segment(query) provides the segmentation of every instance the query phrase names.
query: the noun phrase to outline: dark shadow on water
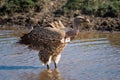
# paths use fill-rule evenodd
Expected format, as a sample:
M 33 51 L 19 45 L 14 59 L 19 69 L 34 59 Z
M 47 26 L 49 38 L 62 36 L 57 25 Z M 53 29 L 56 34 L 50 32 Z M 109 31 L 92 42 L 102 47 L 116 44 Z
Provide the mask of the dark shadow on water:
M 0 70 L 14 70 L 27 69 L 37 69 L 41 67 L 28 66 L 8 66 L 0 65 Z

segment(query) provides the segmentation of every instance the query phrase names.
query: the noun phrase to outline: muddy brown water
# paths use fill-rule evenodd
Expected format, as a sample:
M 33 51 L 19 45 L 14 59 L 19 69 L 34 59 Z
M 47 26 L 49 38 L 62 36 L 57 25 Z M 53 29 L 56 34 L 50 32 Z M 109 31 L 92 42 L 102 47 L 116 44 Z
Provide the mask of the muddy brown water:
M 69 43 L 66 47 L 62 53 L 62 57 L 58 66 L 60 67 L 56 70 L 54 70 L 54 67 L 52 63 L 51 65 L 52 70 L 46 70 L 46 66 L 42 66 L 42 65 L 39 60 L 38 55 L 38 51 L 31 50 L 27 48 L 27 46 L 16 43 L 21 38 L 13 36 L 14 32 L 13 34 L 14 31 L 10 30 L 0 30 L 0 80 L 120 80 L 120 33 L 110 33 L 82 32 L 77 38 L 77 39 Z

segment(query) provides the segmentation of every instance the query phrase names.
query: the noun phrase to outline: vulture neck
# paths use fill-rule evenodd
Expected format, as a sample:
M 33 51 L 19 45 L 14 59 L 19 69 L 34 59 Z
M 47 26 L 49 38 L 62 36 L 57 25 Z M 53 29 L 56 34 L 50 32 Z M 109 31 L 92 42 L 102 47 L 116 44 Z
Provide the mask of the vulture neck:
M 78 23 L 74 21 L 73 24 L 73 30 L 76 34 L 77 36 L 79 33 L 79 28 Z
M 73 23 L 73 30 L 70 30 L 66 32 L 66 37 L 65 35 L 66 38 L 70 37 L 71 38 L 76 37 L 79 33 L 79 29 L 77 24 L 75 23 Z
M 70 40 L 71 38 L 71 40 L 75 38 L 79 33 L 79 30 L 78 25 L 74 20 L 73 25 L 73 30 L 70 30 L 66 32 L 65 39 L 64 37 L 61 41 L 62 43 L 67 42 L 71 41 Z

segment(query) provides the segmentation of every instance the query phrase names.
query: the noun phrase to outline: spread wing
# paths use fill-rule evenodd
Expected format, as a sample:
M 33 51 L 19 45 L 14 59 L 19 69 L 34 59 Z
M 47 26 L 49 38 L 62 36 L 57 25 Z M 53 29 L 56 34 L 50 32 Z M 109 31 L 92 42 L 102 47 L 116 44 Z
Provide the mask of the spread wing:
M 53 45 L 57 45 L 61 44 L 61 40 L 65 37 L 65 31 L 55 28 L 48 27 L 44 28 L 39 27 L 37 28 L 36 28 L 29 33 L 25 35 L 22 37 L 21 38 L 21 43 L 33 46 L 36 48 L 40 47 L 41 46 L 46 46 L 49 45 L 47 46 Z

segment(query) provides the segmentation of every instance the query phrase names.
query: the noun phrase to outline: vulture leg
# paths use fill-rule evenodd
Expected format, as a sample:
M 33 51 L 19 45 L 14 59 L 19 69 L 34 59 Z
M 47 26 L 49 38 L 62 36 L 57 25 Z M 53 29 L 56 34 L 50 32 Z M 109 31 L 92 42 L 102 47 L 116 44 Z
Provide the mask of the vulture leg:
M 61 57 L 61 54 L 54 56 L 53 59 L 55 68 L 57 68 L 57 65 Z
M 49 65 L 47 63 L 47 69 L 50 69 Z

